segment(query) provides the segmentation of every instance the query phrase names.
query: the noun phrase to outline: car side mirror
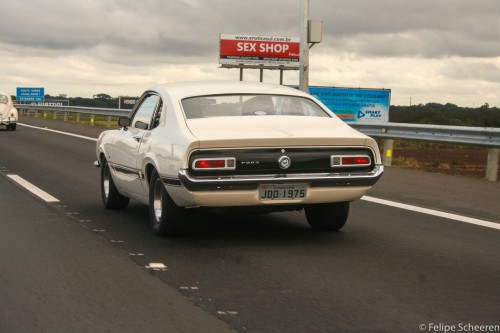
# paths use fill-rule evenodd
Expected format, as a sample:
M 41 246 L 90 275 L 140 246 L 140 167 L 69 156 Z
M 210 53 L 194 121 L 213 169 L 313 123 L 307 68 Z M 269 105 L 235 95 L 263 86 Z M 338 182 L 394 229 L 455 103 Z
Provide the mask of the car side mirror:
M 118 119 L 118 123 L 120 127 L 126 128 L 131 125 L 131 119 L 127 117 L 123 117 Z
M 144 130 L 148 130 L 149 125 L 148 124 L 141 121 L 136 121 L 135 126 L 133 127 Z

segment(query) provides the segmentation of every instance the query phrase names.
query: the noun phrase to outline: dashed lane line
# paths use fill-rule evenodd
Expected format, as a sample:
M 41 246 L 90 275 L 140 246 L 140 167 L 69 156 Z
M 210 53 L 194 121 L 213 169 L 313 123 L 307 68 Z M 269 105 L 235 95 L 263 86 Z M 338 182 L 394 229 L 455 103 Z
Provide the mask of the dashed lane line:
M 29 191 L 43 200 L 49 203 L 59 202 L 59 200 L 26 180 L 19 176 L 14 174 L 8 174 L 7 177 L 8 177 Z

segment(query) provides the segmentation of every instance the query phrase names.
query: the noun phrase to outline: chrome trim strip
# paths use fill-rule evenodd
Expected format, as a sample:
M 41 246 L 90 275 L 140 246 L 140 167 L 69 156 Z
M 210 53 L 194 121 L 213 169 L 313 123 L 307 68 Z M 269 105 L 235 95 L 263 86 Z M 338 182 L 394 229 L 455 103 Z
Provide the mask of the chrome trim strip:
M 124 174 L 137 176 L 140 180 L 144 180 L 145 179 L 144 174 L 140 170 L 127 167 L 120 165 L 109 163 L 110 167 L 114 169 L 116 172 L 120 172 Z
M 191 190 L 214 188 L 215 189 L 222 188 L 227 189 L 242 186 L 247 187 L 250 185 L 256 185 L 260 183 L 310 183 L 312 187 L 333 186 L 369 186 L 374 184 L 380 178 L 385 168 L 381 165 L 377 165 L 372 171 L 368 172 L 325 173 L 317 174 L 274 174 L 249 176 L 249 175 L 218 176 L 200 177 L 192 177 L 185 168 L 179 171 L 179 178 L 182 184 L 187 188 Z

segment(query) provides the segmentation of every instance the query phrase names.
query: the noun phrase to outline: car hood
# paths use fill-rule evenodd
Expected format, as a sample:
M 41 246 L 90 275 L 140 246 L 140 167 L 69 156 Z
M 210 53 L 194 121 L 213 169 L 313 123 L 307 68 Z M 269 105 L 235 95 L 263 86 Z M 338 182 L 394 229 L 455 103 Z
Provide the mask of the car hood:
M 287 146 L 305 146 L 314 145 L 329 146 L 346 145 L 353 146 L 364 145 L 368 137 L 335 118 L 291 116 L 249 116 L 247 117 L 220 117 L 193 119 L 187 120 L 187 125 L 192 134 L 199 140 L 199 148 L 213 148 L 262 146 L 266 147 Z

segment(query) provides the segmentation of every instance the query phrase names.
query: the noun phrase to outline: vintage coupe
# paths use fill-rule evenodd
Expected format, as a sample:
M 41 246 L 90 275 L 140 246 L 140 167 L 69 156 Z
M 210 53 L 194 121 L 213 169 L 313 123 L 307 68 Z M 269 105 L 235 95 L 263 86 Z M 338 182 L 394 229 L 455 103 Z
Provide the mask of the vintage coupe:
M 151 228 L 156 235 L 166 235 L 178 233 L 194 211 L 214 210 L 218 212 L 235 209 L 262 212 L 304 210 L 309 225 L 316 230 L 338 230 L 346 223 L 349 210 L 349 202 L 361 198 L 384 172 L 378 147 L 373 139 L 356 131 L 339 119 L 319 101 L 307 94 L 292 88 L 260 83 L 236 82 L 189 82 L 158 85 L 146 91 L 132 110 L 130 117 L 118 119 L 121 129 L 103 131 L 96 144 L 97 161 L 93 163 L 101 168 L 101 189 L 104 206 L 109 209 L 124 209 L 131 198 L 149 206 Z
M 13 106 L 13 102 L 9 94 L 0 93 L 0 125 L 5 125 L 7 130 L 15 131 L 17 126 L 18 113 L 17 109 Z

